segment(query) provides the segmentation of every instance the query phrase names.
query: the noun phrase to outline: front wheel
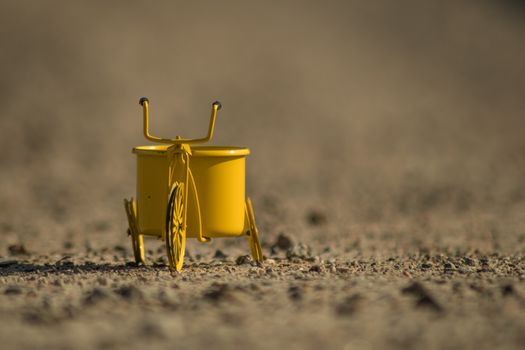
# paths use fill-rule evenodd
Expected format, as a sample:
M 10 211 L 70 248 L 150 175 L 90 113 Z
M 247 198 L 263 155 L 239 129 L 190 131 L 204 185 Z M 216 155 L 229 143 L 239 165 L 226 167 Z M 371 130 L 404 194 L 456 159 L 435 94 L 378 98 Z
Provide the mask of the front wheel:
M 182 269 L 184 257 L 186 241 L 186 229 L 184 226 L 184 183 L 174 182 L 168 203 L 166 219 L 166 247 L 170 268 L 179 271 Z

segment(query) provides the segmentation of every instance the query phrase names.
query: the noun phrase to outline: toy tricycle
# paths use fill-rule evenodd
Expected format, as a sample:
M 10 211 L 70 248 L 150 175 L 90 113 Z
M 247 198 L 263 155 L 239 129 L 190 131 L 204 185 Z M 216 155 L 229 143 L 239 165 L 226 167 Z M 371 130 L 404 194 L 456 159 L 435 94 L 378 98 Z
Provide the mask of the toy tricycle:
M 155 142 L 165 144 L 135 147 L 133 151 L 137 156 L 137 178 L 136 199 L 124 200 L 129 226 L 128 233 L 131 237 L 135 261 L 139 263 L 145 263 L 143 236 L 155 236 L 165 241 L 170 268 L 180 271 L 183 265 L 186 237 L 195 238 L 201 242 L 209 242 L 211 238 L 222 237 L 247 236 L 254 261 L 262 262 L 263 258 L 252 206 L 250 199 L 245 197 L 245 158 L 250 152 L 248 148 L 234 147 L 190 146 L 190 144 L 205 143 L 212 139 L 217 112 L 223 106 L 217 101 L 213 103 L 207 136 L 199 139 L 184 139 L 178 136 L 174 139 L 161 138 L 150 135 L 148 124 L 149 99 L 142 97 L 139 102 L 143 109 L 143 132 L 146 139 Z

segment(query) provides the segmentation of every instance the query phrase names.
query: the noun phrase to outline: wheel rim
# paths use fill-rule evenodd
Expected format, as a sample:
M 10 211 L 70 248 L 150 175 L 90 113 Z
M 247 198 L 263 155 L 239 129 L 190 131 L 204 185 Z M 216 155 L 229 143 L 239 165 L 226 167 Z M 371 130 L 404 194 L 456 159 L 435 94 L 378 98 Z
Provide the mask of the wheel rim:
M 257 229 L 250 231 L 249 240 L 252 256 L 253 257 L 255 261 L 262 262 L 263 260 L 262 250 L 260 244 L 259 240 L 258 231 Z
M 136 203 L 134 199 L 128 200 L 124 201 L 127 214 L 129 227 L 128 230 L 128 234 L 131 238 L 133 251 L 136 264 L 137 263 L 145 264 L 144 248 L 143 241 L 143 236 L 139 234 L 137 228 L 136 223 L 137 219 L 136 210 Z
M 260 244 L 258 230 L 255 223 L 255 219 L 252 205 L 251 201 L 248 197 L 246 201 L 246 206 L 248 218 L 250 226 L 249 235 L 248 237 L 250 246 L 251 253 L 254 260 L 259 262 L 263 262 L 263 258 L 262 249 Z
M 166 244 L 167 252 L 170 268 L 180 271 L 183 265 L 186 238 L 184 224 L 184 184 L 175 182 L 168 204 L 166 235 Z
M 139 264 L 144 264 L 145 262 L 143 240 L 142 236 L 138 236 L 132 232 L 131 236 L 133 249 L 134 252 L 135 262 Z

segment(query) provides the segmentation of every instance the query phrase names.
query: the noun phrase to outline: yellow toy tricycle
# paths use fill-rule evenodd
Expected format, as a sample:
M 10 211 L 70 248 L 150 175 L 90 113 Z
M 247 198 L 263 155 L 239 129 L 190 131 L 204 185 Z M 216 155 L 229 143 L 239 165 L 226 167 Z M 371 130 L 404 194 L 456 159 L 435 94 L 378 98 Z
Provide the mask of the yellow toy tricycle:
M 148 124 L 149 99 L 142 97 L 139 102 L 143 109 L 143 133 L 147 140 L 165 144 L 135 147 L 133 151 L 137 156 L 137 178 L 136 199 L 124 200 L 129 226 L 128 233 L 131 237 L 135 261 L 144 264 L 144 252 L 143 235 L 155 236 L 165 241 L 170 268 L 180 271 L 183 265 L 186 237 L 195 238 L 201 242 L 207 242 L 216 237 L 229 237 L 247 235 L 252 256 L 255 261 L 262 262 L 263 257 L 250 199 L 245 197 L 245 158 L 250 152 L 248 148 L 232 147 L 190 146 L 190 144 L 205 143 L 212 139 L 217 112 L 222 108 L 219 101 L 213 102 L 207 137 L 197 139 L 184 139 L 178 136 L 174 139 L 165 139 L 150 135 Z

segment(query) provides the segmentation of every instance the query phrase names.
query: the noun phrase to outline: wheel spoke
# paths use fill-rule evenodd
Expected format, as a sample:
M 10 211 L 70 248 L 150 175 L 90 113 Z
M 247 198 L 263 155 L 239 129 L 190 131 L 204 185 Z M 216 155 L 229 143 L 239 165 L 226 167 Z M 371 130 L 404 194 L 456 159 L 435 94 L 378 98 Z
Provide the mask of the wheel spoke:
M 177 193 L 176 200 L 176 216 L 179 221 L 182 217 L 183 211 L 183 200 L 182 187 L 179 188 L 179 193 Z

